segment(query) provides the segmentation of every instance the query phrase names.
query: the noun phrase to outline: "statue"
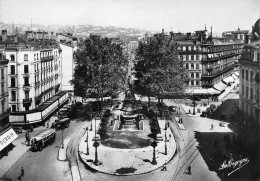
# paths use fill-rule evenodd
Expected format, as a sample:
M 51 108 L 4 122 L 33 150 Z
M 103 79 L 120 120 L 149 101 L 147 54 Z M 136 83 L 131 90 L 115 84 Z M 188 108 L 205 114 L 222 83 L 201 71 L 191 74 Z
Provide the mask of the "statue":
M 125 94 L 126 96 L 126 100 L 135 100 L 134 91 L 133 90 L 133 86 L 130 81 L 130 76 L 129 76 L 127 81 L 128 85 L 128 89 L 127 87 Z

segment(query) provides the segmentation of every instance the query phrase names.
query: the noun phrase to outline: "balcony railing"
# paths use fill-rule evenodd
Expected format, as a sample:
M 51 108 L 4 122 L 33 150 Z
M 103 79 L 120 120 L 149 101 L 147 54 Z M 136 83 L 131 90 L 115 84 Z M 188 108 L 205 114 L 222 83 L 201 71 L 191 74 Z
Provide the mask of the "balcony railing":
M 231 65 L 233 66 L 228 67 L 213 74 L 207 75 L 208 74 L 203 74 L 202 73 L 201 78 L 210 78 L 215 77 L 219 75 L 232 69 L 236 66 L 235 65 Z
M 209 57 L 205 58 L 201 58 L 203 59 L 200 61 L 204 62 L 211 61 L 209 62 L 220 60 L 218 59 L 223 59 L 234 56 L 240 53 L 231 53 L 227 55 L 217 56 L 219 57 L 207 58 Z
M 30 86 L 30 84 L 25 84 L 22 86 L 26 87 Z
M 53 56 L 49 56 L 45 57 L 41 57 L 41 61 L 44 61 L 53 60 Z
M 23 99 L 23 104 L 31 104 L 32 100 L 32 98 L 25 98 L 27 99 Z

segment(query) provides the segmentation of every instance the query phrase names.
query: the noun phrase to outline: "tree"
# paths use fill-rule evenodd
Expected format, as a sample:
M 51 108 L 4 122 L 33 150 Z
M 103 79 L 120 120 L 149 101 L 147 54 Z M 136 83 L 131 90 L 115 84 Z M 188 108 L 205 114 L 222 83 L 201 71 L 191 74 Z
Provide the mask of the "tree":
M 122 90 L 125 82 L 126 68 L 127 62 L 125 56 L 123 55 L 122 46 L 112 43 L 110 39 L 106 38 L 102 38 L 102 39 L 98 36 L 92 36 L 85 40 L 83 44 L 81 49 L 76 52 L 74 57 L 76 62 L 75 70 L 75 74 L 74 78 L 72 82 L 74 85 L 75 95 L 85 98 L 90 97 L 103 98 L 104 94 L 112 94 L 117 91 Z
M 182 61 L 178 57 L 178 52 L 177 50 L 178 44 L 169 38 L 164 35 L 166 34 L 162 33 L 158 34 L 146 43 L 140 43 L 136 53 L 138 61 L 136 67 L 138 81 L 136 86 L 141 94 L 148 96 L 148 100 L 150 96 L 154 96 L 158 98 L 158 104 L 162 98 L 163 94 L 182 94 L 184 91 L 184 85 L 186 80 L 188 76 Z

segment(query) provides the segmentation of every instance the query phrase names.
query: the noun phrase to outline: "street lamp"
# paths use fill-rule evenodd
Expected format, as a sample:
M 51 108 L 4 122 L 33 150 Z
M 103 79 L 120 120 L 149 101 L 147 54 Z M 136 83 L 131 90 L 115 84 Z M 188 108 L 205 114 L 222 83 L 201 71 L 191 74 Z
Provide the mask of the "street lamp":
M 63 128 L 61 129 L 62 135 L 62 143 L 61 147 L 63 150 L 64 147 L 63 134 L 64 129 Z
M 157 142 L 154 140 L 151 144 L 151 145 L 153 148 L 153 158 L 151 164 L 156 165 L 157 164 L 155 154 L 155 147 L 157 146 Z
M 89 144 L 88 139 L 88 127 L 86 127 L 87 136 L 85 142 L 87 142 L 87 146 L 86 155 L 89 155 L 89 147 L 88 142 Z
M 166 126 L 165 133 L 165 155 L 167 155 L 167 138 L 166 134 L 167 128 Z M 165 122 L 166 124 L 166 119 Z
M 93 119 L 91 119 L 90 130 L 89 131 L 92 131 L 92 121 Z M 94 118 L 95 119 L 95 118 Z
M 99 165 L 103 163 L 99 162 L 98 157 L 97 148 L 99 145 L 99 143 L 96 138 L 96 118 L 95 120 L 95 138 L 94 136 L 95 141 L 93 145 L 95 148 L 95 158 L 94 163 L 95 165 Z
M 195 106 L 196 102 L 197 101 L 193 100 L 193 115 L 197 114 L 195 112 Z

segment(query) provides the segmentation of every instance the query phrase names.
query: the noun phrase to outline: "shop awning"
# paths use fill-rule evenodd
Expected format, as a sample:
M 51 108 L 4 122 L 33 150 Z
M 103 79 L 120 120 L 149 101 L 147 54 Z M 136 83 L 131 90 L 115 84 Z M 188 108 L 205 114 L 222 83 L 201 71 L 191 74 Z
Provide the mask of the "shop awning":
M 239 77 L 239 72 L 234 72 L 235 75 Z
M 231 76 L 229 76 L 225 78 L 224 77 L 223 81 L 228 84 L 229 83 L 233 83 L 234 82 L 234 78 Z
M 220 91 L 217 90 L 213 88 L 209 88 L 208 91 L 208 93 L 212 95 L 215 94 L 220 94 Z
M 5 134 L 0 135 L 0 151 L 10 144 L 11 143 L 18 137 L 14 130 L 12 128 L 10 129 L 4 133 Z
M 234 80 L 238 79 L 238 77 L 234 74 L 231 75 Z
M 186 94 L 208 94 L 208 89 L 197 89 L 193 88 L 195 89 L 186 89 Z
M 222 91 L 228 86 L 225 84 L 221 81 L 217 83 L 212 87 L 220 91 Z

